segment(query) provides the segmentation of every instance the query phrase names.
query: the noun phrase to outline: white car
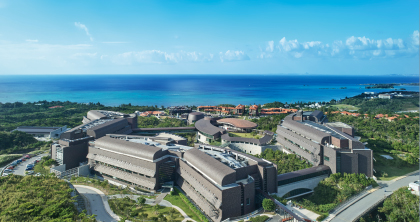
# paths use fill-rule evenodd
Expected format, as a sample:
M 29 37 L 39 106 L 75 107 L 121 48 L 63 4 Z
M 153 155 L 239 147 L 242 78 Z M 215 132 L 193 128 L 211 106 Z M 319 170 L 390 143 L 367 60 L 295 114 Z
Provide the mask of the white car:
M 25 174 L 29 175 L 33 175 L 34 173 L 34 171 L 30 170 L 32 171 L 26 171 Z

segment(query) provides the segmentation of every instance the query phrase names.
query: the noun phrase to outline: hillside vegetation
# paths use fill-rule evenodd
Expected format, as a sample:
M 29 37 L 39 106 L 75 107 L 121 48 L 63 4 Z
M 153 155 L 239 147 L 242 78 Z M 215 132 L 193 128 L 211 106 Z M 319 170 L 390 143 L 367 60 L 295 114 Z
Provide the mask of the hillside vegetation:
M 23 177 L 21 176 L 12 175 L 10 176 L 0 178 L 0 221 L 77 221 L 81 220 L 88 221 L 93 221 L 83 214 L 78 215 L 74 205 L 74 200 L 71 196 L 72 190 L 66 182 L 55 177 L 43 176 L 38 177 L 30 176 Z

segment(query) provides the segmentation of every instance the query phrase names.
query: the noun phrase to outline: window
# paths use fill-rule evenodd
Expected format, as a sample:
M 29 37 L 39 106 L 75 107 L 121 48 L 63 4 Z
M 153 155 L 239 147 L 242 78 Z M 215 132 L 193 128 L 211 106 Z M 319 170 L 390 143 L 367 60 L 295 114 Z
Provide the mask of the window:
M 246 205 L 250 205 L 250 199 L 248 198 L 246 198 Z
M 329 157 L 325 156 L 324 155 L 324 160 L 329 161 Z

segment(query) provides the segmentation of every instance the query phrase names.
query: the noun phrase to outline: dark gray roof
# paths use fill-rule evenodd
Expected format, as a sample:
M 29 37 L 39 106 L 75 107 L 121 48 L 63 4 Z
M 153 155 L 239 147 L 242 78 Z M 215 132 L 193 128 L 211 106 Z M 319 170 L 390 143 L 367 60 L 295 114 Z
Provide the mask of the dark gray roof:
M 283 126 L 301 134 L 319 143 L 322 143 L 323 139 L 330 136 L 330 134 L 324 132 L 316 129 L 307 125 L 302 124 L 304 123 L 308 123 L 309 124 L 313 123 L 312 121 L 308 121 L 302 122 L 290 120 L 284 120 L 282 124 L 282 126 Z
M 214 135 L 220 132 L 224 132 L 224 129 L 217 127 L 211 124 L 210 120 L 200 119 L 202 120 L 198 120 L 195 124 L 195 126 L 197 130 L 205 133 L 210 135 Z
M 218 184 L 222 186 L 236 182 L 236 171 L 222 163 L 205 153 L 201 151 L 196 148 L 191 149 L 186 151 L 183 158 L 187 161 L 208 177 Z
M 330 167 L 329 167 L 325 165 L 319 165 L 321 166 L 317 166 L 301 170 L 291 172 L 283 174 L 278 175 L 277 177 L 277 181 L 285 180 L 287 179 L 294 178 L 300 176 L 311 174 L 317 172 L 326 170 L 330 170 Z
M 117 152 L 125 154 L 131 155 L 150 160 L 154 160 L 159 158 L 165 155 L 168 151 L 164 151 L 160 148 L 153 146 L 149 146 L 144 144 L 126 141 L 126 140 L 117 139 L 106 136 L 100 138 L 95 141 L 95 147 L 100 148 L 106 149 Z
M 96 138 L 101 137 L 105 135 L 110 133 L 114 133 L 121 129 L 129 125 L 127 119 L 123 118 L 119 119 L 115 119 L 104 123 L 93 127 L 88 129 L 87 132 L 87 134 Z
M 89 112 L 88 110 L 87 117 L 87 118 L 91 120 L 100 119 L 106 118 L 106 115 L 105 115 L 100 112 L 98 111 L 100 110 L 90 110 Z
M 51 133 L 51 132 L 56 130 L 60 128 L 61 127 L 47 127 L 29 126 L 20 126 L 15 129 L 15 130 L 28 133 Z
M 251 138 L 235 137 L 231 137 L 227 134 L 223 134 L 222 137 L 223 140 L 234 142 L 246 142 L 255 144 L 259 145 L 263 145 L 267 143 L 271 140 L 273 136 L 268 135 L 264 135 L 262 138 L 258 139 Z
M 323 112 L 319 111 L 320 110 L 317 110 L 313 111 L 310 115 L 315 117 L 319 120 L 321 120 L 324 115 Z
M 268 130 L 266 130 L 262 133 L 273 136 L 275 133 Z

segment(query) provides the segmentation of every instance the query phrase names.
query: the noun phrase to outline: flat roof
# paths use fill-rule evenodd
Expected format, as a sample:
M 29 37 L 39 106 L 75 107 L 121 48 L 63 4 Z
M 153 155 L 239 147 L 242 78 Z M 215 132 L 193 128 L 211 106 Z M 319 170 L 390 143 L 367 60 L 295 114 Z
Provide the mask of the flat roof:
M 302 124 L 313 128 L 319 131 L 321 131 L 341 140 L 342 139 L 349 139 L 349 138 L 342 135 L 324 125 L 319 124 L 311 121 L 306 121 L 302 122 L 296 121 Z
M 162 128 L 134 128 L 133 131 L 163 131 L 167 130 L 165 131 L 182 130 L 196 130 L 196 127 L 164 127 Z
M 342 122 L 327 122 L 329 123 L 324 123 L 327 125 L 333 127 L 338 127 L 349 128 L 353 128 L 347 124 L 346 124 Z
M 218 123 L 225 123 L 230 124 L 238 128 L 247 129 L 252 129 L 257 127 L 257 124 L 253 122 L 241 119 L 231 118 L 225 118 L 217 120 Z
M 28 133 L 50 133 L 60 128 L 61 127 L 48 127 L 30 126 L 18 126 L 15 130 Z

